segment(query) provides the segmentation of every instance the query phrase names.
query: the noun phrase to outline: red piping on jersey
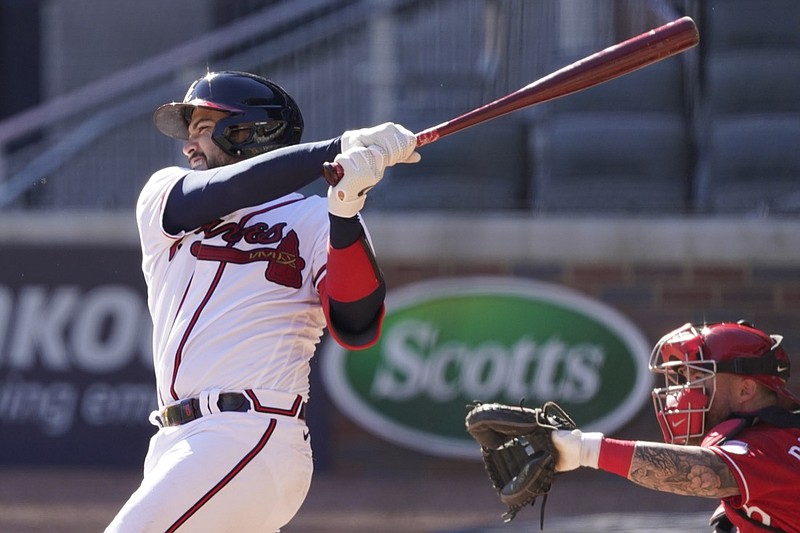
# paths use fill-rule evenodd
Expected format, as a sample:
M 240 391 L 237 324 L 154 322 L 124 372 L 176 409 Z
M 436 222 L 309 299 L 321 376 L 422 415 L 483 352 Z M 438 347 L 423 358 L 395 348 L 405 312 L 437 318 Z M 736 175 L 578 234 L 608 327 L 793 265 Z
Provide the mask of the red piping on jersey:
M 293 403 L 292 407 L 288 409 L 284 409 L 261 405 L 258 398 L 252 390 L 246 388 L 245 394 L 249 397 L 256 412 L 262 413 L 283 415 L 291 417 L 296 417 L 301 408 L 303 401 L 302 396 L 298 395 Z
M 185 289 L 185 290 L 178 307 L 176 311 L 176 315 L 175 319 L 176 319 L 186 300 L 186 298 L 189 292 L 189 288 L 191 287 L 194 276 L 194 274 L 193 273 Z M 174 319 L 173 321 L 173 328 L 174 326 Z
M 188 282 L 183 295 L 176 311 L 173 321 L 172 327 L 174 327 L 175 322 L 184 304 L 193 280 L 195 274 L 193 274 Z M 175 393 L 174 386 L 176 375 L 177 367 L 178 366 L 174 365 L 173 375 L 171 381 L 170 392 L 172 397 L 176 400 L 178 399 Z M 161 392 L 161 388 L 158 386 L 158 393 L 159 401 L 161 406 L 165 405 L 165 402 Z M 182 351 L 182 348 L 179 349 Z
M 324 273 L 326 273 L 327 269 L 327 265 L 323 265 L 320 269 L 316 276 L 313 278 L 312 283 L 315 287 L 317 287 L 319 279 L 321 278 Z
M 304 199 L 306 198 L 304 197 L 294 199 L 272 206 L 270 206 L 264 209 L 259 211 L 255 211 L 244 216 L 240 219 L 239 224 L 243 225 L 254 216 L 267 212 L 271 210 L 286 206 Z
M 276 419 L 271 419 L 269 424 L 266 430 L 254 448 L 244 456 L 240 462 L 213 487 L 189 509 L 175 522 L 165 532 L 170 533 L 175 531 L 180 527 L 214 496 L 224 488 L 238 474 L 263 450 L 273 433 L 277 423 Z
M 227 263 L 222 262 L 219 266 L 212 282 L 201 303 L 195 311 L 189 324 L 184 333 L 175 356 L 173 368 L 173 374 L 170 387 L 170 393 L 175 400 L 179 400 L 179 396 L 175 390 L 175 386 L 178 370 L 182 360 L 182 356 L 184 348 L 189 336 L 198 320 L 201 313 L 217 286 Z

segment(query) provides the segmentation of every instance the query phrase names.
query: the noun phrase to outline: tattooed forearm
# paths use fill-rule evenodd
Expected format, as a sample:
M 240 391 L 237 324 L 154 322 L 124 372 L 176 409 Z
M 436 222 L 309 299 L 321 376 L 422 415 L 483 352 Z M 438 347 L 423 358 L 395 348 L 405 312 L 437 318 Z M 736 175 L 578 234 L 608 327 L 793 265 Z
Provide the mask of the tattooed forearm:
M 710 450 L 695 446 L 681 446 L 644 442 L 637 442 L 629 476 L 630 480 L 647 488 L 677 494 L 713 498 L 723 498 L 739 494 L 738 486 L 726 463 Z

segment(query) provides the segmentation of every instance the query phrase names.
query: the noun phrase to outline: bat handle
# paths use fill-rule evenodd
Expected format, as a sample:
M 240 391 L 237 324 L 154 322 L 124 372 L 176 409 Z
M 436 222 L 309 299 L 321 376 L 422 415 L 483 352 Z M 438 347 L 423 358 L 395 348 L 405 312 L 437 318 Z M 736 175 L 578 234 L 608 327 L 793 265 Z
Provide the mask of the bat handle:
M 325 162 L 323 165 L 322 173 L 325 180 L 330 186 L 336 186 L 341 180 L 344 176 L 344 171 L 341 165 L 337 163 L 333 162 Z

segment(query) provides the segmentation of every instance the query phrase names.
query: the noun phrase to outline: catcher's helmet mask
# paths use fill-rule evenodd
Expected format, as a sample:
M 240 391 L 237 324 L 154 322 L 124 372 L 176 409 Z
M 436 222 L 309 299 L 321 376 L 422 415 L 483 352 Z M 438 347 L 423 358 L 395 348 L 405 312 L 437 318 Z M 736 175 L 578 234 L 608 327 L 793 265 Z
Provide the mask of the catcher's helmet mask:
M 246 158 L 300 142 L 303 129 L 303 119 L 297 104 L 287 92 L 272 81 L 250 73 L 234 71 L 211 72 L 191 84 L 182 102 L 174 102 L 162 105 L 154 112 L 153 121 L 158 130 L 170 137 L 183 140 L 188 140 L 188 127 L 193 111 L 199 107 L 226 112 L 229 116 L 218 121 L 212 133 L 212 140 L 226 153 L 235 157 Z M 247 134 L 240 139 L 242 130 L 247 130 Z
M 720 372 L 747 376 L 774 392 L 785 403 L 800 405 L 800 399 L 787 388 L 790 363 L 789 356 L 781 345 L 783 336 L 767 334 L 744 321 L 698 325 L 687 324 L 665 335 L 656 345 L 651 355 L 650 366 L 651 371 L 664 375 L 666 386 L 654 389 L 652 394 L 657 418 L 667 443 L 685 444 L 692 438 L 702 438 L 706 431 L 705 418 L 713 402 L 715 393 L 715 375 Z

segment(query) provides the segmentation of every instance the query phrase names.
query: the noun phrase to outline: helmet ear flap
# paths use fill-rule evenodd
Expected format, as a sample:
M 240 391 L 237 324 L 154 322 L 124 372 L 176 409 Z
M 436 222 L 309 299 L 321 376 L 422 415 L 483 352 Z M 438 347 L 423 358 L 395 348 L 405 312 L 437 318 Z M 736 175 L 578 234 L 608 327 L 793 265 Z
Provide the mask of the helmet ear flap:
M 237 130 L 240 123 L 238 118 L 234 116 L 230 116 L 221 119 L 217 122 L 212 133 L 212 139 L 223 151 L 232 156 L 237 157 L 243 157 L 243 152 L 241 148 L 241 143 L 236 142 L 231 136 L 231 132 Z

